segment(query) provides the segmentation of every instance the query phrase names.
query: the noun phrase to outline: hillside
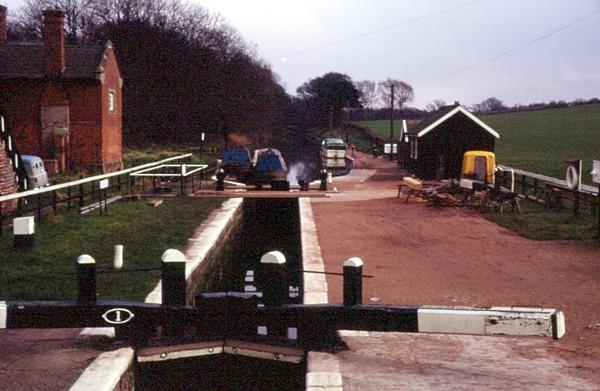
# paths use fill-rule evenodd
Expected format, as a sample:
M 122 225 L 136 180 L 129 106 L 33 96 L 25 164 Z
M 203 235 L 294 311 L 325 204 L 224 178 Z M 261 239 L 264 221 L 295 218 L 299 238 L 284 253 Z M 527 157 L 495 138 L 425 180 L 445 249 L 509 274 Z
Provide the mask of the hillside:
M 501 137 L 497 142 L 496 147 L 497 161 L 502 164 L 538 173 L 560 178 L 564 178 L 566 166 L 564 160 L 571 158 L 581 158 L 584 162 L 584 182 L 591 183 L 590 172 L 593 159 L 600 159 L 600 104 L 590 104 L 573 107 L 560 108 L 526 112 L 518 112 L 484 115 L 478 116 L 484 121 L 500 133 Z M 389 121 L 364 121 L 356 123 L 368 127 L 385 138 L 389 138 Z M 400 120 L 395 125 L 395 137 L 399 135 Z
M 499 162 L 506 165 L 560 178 L 564 178 L 566 166 L 565 160 L 571 158 L 581 158 L 584 162 L 584 181 L 591 182 L 589 174 L 593 159 L 600 159 L 600 103 L 580 106 L 527 112 L 509 113 L 479 116 L 480 118 L 500 133 L 501 138 L 497 143 L 496 151 Z

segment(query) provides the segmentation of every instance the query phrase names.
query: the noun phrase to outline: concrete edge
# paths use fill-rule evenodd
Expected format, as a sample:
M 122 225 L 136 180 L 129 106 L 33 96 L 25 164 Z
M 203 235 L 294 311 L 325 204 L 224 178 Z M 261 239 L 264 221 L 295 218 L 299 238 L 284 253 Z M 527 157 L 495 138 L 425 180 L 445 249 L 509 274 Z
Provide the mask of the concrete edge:
M 224 202 L 220 208 L 212 213 L 195 231 L 192 237 L 188 241 L 188 245 L 185 251 L 186 261 L 186 278 L 187 280 L 201 264 L 206 256 L 217 243 L 220 237 L 221 232 L 228 226 L 236 212 L 243 202 L 243 198 L 231 198 Z M 160 280 L 153 290 L 146 297 L 145 302 L 161 304 L 162 286 Z
M 116 389 L 124 376 L 130 370 L 134 357 L 134 350 L 131 348 L 123 348 L 117 350 L 103 353 L 99 356 L 87 367 L 74 384 L 70 387 L 69 391 L 87 391 L 91 390 L 98 391 L 112 391 Z
M 318 352 L 308 352 L 307 358 L 306 391 L 343 391 L 343 380 L 340 371 L 338 359 L 334 354 Z M 302 259 L 304 268 L 308 270 L 325 270 L 313 215 L 311 203 L 309 198 L 299 198 L 299 205 L 301 229 Z M 303 304 L 321 304 L 328 303 L 328 289 L 326 279 L 320 274 L 306 273 L 303 277 Z
M 83 372 L 70 389 L 70 391 L 86 391 L 90 390 L 107 391 L 113 391 L 119 384 L 124 375 L 128 372 L 134 361 L 134 351 L 131 347 L 103 353 L 94 360 Z M 232 220 L 236 212 L 242 204 L 243 198 L 233 198 L 224 202 L 220 208 L 212 212 L 208 217 L 194 232 L 185 253 L 186 257 L 186 279 L 190 277 L 195 269 L 200 266 L 204 258 L 217 243 L 220 237 L 220 233 L 227 227 Z M 113 326 L 103 328 L 85 328 L 80 333 L 80 337 L 97 336 L 107 336 L 113 338 L 115 332 Z M 160 280 L 153 290 L 146 296 L 145 303 L 161 303 L 162 286 Z

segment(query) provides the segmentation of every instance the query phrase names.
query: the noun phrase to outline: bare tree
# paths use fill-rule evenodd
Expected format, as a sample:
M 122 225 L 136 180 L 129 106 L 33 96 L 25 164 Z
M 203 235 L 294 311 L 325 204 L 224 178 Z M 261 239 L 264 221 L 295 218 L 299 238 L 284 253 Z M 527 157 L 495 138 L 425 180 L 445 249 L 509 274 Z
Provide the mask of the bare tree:
M 440 99 L 436 99 L 426 105 L 426 110 L 432 112 L 432 111 L 436 111 L 441 108 L 441 107 L 446 105 L 446 103 L 444 100 Z
M 42 14 L 44 10 L 52 8 L 57 8 L 65 11 L 65 33 L 67 42 L 71 43 L 88 41 L 91 37 L 93 29 L 95 24 L 93 10 L 96 0 L 26 0 L 19 13 L 16 24 L 16 31 L 17 35 L 24 39 L 36 39 L 42 37 Z
M 369 110 L 373 108 L 377 101 L 376 86 L 375 82 L 368 80 L 364 80 L 355 83 L 356 88 L 362 93 L 359 100 L 368 117 Z
M 389 107 L 391 103 L 391 86 L 394 85 L 394 101 L 399 109 L 403 108 L 406 103 L 411 102 L 414 98 L 414 94 L 412 86 L 405 82 L 393 79 L 389 79 L 378 83 L 378 90 L 379 98 L 384 107 Z

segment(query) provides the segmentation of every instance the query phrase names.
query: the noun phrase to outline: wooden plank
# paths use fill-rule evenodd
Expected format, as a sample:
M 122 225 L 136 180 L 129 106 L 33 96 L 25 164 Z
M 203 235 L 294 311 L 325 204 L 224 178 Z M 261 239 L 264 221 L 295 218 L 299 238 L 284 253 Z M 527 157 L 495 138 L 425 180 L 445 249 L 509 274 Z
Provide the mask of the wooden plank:
M 182 344 L 178 345 L 172 345 L 156 347 L 150 347 L 139 349 L 137 352 L 137 361 L 141 363 L 166 361 L 167 360 L 181 359 L 211 355 L 222 354 L 223 352 L 223 341 L 202 341 L 204 342 Z
M 299 364 L 304 358 L 304 350 L 296 348 L 277 346 L 245 341 L 235 340 L 226 340 L 224 346 L 224 352 L 228 354 L 239 355 L 250 357 Z

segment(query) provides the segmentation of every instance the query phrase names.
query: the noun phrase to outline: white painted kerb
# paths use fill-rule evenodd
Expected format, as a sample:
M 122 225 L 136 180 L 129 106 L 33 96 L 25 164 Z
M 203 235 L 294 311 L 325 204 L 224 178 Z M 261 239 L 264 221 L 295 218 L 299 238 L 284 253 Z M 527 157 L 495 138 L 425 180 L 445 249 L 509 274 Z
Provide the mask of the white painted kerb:
M 129 368 L 133 360 L 134 352 L 132 348 L 125 348 L 114 351 L 103 353 L 89 366 L 86 369 L 69 391 L 113 391 L 120 381 L 123 375 Z
M 7 314 L 7 309 L 6 302 L 2 301 L 0 303 L 0 329 L 4 329 L 6 328 Z

